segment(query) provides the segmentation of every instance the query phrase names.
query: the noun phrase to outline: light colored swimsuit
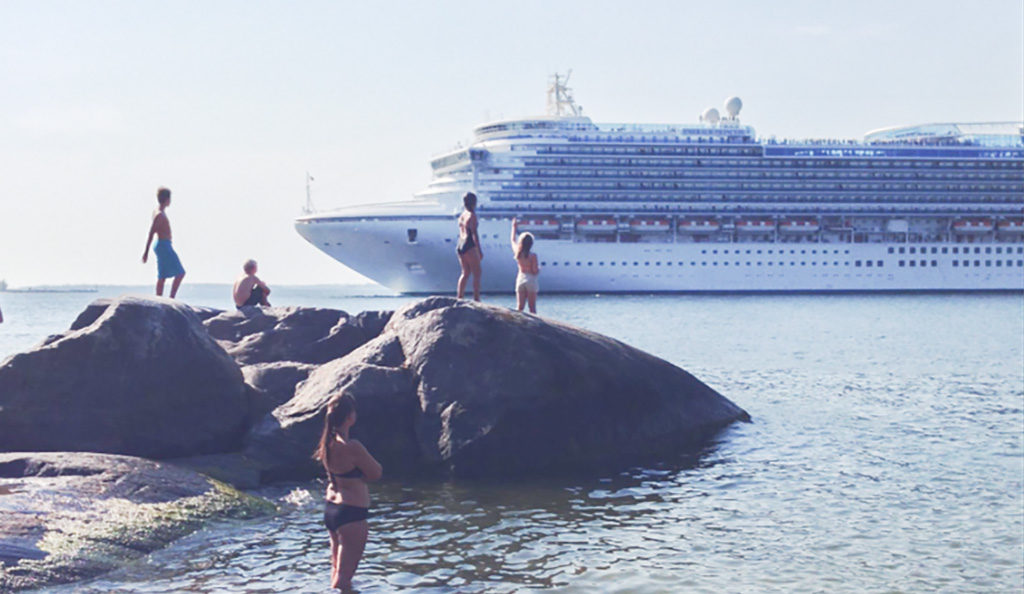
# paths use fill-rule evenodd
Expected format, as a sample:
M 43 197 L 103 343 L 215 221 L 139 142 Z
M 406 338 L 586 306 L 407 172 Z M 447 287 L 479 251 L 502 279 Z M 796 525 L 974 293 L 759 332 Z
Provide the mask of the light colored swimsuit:
M 532 274 L 519 271 L 516 280 L 516 289 L 517 293 L 520 287 L 525 287 L 529 293 L 537 293 L 539 290 L 538 274 Z

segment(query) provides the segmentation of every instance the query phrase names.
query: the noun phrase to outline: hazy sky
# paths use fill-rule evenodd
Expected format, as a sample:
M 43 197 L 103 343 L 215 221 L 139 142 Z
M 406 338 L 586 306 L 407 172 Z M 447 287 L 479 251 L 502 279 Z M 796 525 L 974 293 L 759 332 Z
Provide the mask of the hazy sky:
M 571 68 L 575 99 L 596 122 L 684 123 L 733 94 L 744 99 L 741 119 L 765 136 L 854 138 L 879 127 L 945 121 L 1004 121 L 1024 118 L 1024 3 L 1020 0 L 973 1 L 622 1 L 410 2 L 96 1 L 0 0 L 0 276 L 14 286 L 73 283 L 152 283 L 156 263 L 140 263 L 157 186 L 171 187 L 174 240 L 191 282 L 232 282 L 246 257 L 259 259 L 262 276 L 270 283 L 347 283 L 362 279 L 300 239 L 291 224 L 305 202 L 304 172 L 314 174 L 313 197 L 318 208 L 407 199 L 429 181 L 429 157 L 469 138 L 473 127 L 485 120 L 543 113 L 548 75 Z

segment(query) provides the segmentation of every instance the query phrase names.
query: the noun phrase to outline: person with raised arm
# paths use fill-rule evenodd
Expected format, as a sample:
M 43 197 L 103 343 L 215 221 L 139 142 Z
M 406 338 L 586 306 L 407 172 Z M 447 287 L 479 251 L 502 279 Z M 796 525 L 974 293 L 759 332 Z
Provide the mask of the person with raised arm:
M 523 311 L 524 305 L 528 303 L 530 313 L 536 314 L 536 301 L 539 288 L 538 276 L 540 272 L 537 254 L 531 252 L 534 242 L 534 237 L 529 231 L 518 235 L 518 218 L 513 218 L 511 229 L 510 242 L 513 253 L 517 263 L 518 271 L 516 279 L 517 311 Z

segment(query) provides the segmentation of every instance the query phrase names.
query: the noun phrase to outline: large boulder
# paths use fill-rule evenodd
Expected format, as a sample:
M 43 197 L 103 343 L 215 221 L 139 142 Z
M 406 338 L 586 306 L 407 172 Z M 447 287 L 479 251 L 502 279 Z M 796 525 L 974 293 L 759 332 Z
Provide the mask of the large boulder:
M 258 420 L 277 407 L 291 400 L 295 394 L 295 388 L 301 382 L 307 379 L 311 372 L 316 369 L 316 365 L 291 361 L 277 361 L 279 362 L 261 363 L 245 366 L 241 368 L 246 383 L 255 390 L 257 397 L 255 401 L 254 421 Z
M 749 420 L 747 413 L 681 368 L 615 340 L 571 326 L 496 307 L 436 296 L 396 311 L 380 336 L 339 360 L 317 368 L 296 390 L 295 397 L 266 417 L 250 434 L 245 455 L 263 466 L 265 479 L 307 477 L 322 472 L 309 458 L 322 429 L 324 406 L 333 395 L 346 390 L 356 398 L 359 413 L 353 432 L 384 465 L 388 475 L 429 474 L 462 477 L 515 476 L 556 472 L 605 469 L 672 457 L 700 446 L 721 428 L 737 420 Z
M 210 338 L 193 308 L 169 299 L 130 297 L 119 298 L 85 312 L 73 329 L 29 351 L 12 356 L 0 365 L 0 451 L 88 451 L 158 458 L 181 457 L 239 450 L 250 420 L 253 395 L 234 361 Z
M 244 307 L 239 310 L 221 313 L 204 321 L 210 335 L 241 365 L 286 361 L 314 364 L 322 364 L 345 355 L 378 335 L 390 316 L 390 312 L 366 312 L 352 317 L 344 311 L 324 308 L 296 307 Z
M 0 591 L 7 592 L 84 579 L 114 569 L 201 527 L 207 520 L 226 517 L 243 518 L 273 511 L 274 506 L 265 500 L 246 495 L 194 472 L 173 465 L 124 456 L 87 453 L 0 453 L 0 493 L 4 500 L 0 512 Z

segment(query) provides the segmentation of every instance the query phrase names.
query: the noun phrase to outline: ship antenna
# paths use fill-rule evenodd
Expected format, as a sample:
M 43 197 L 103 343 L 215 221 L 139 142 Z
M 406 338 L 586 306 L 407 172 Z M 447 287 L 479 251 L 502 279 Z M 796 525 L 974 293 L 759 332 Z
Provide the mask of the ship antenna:
M 310 182 L 314 181 L 314 178 L 306 171 L 306 203 L 303 209 L 304 214 L 311 214 L 315 212 L 315 208 L 311 199 L 311 195 Z
M 575 103 L 571 90 L 568 86 L 568 82 L 571 76 L 572 70 L 570 69 L 563 79 L 558 73 L 553 75 L 553 83 L 548 87 L 547 98 L 547 114 L 560 117 L 577 116 L 582 116 L 582 108 Z

